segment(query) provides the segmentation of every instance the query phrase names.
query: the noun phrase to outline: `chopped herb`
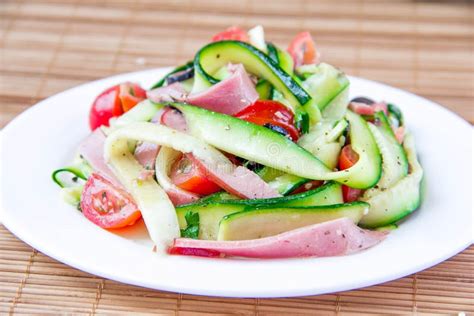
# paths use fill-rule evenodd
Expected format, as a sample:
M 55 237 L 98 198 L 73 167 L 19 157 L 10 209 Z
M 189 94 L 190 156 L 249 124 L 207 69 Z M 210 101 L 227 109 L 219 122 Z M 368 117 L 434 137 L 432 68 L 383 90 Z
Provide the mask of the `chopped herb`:
M 77 182 L 78 181 L 78 177 L 76 176 L 75 175 L 72 179 L 73 182 Z
M 185 229 L 181 229 L 181 236 L 185 238 L 190 238 L 197 239 L 199 234 L 199 224 L 200 220 L 199 217 L 199 213 L 193 213 L 192 211 L 188 211 L 185 215 L 185 218 L 187 226 Z

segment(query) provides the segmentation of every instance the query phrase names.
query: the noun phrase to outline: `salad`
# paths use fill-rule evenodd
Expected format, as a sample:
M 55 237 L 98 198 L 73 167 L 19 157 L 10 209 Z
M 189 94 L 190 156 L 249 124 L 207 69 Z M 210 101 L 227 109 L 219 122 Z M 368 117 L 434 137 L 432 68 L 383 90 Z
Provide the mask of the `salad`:
M 98 95 L 91 107 L 89 118 L 91 134 L 79 144 L 76 157 L 71 165 L 54 171 L 51 178 L 60 186 L 63 197 L 93 223 L 105 229 L 115 229 L 135 225 L 142 217 L 156 251 L 165 254 L 223 257 L 277 258 L 346 255 L 366 249 L 382 241 L 398 222 L 418 208 L 423 171 L 418 161 L 413 136 L 407 132 L 403 115 L 396 105 L 363 97 L 348 100 L 350 82 L 342 71 L 323 61 L 310 34 L 305 31 L 297 35 L 286 50 L 266 40 L 261 25 L 247 32 L 237 27 L 232 27 L 216 35 L 196 53 L 193 60 L 173 70 L 147 90 L 135 83 L 126 82 L 113 86 Z

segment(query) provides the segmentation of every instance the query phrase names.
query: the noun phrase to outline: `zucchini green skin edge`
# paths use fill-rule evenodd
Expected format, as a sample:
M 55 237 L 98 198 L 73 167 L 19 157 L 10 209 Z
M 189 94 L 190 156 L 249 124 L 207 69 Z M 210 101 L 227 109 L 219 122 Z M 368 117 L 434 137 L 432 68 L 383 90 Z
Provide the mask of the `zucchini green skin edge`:
M 370 228 L 375 228 L 389 225 L 395 223 L 411 213 L 419 207 L 421 203 L 421 184 L 423 177 L 423 170 L 417 159 L 415 144 L 412 134 L 407 134 L 404 141 L 404 148 L 406 152 L 411 169 L 411 173 L 402 179 L 390 188 L 366 200 L 370 205 L 369 213 L 363 217 L 359 224 L 363 227 Z
M 219 81 L 210 75 L 229 62 L 242 63 L 247 70 L 267 80 L 277 89 L 282 93 L 295 109 L 306 104 L 311 100 L 311 96 L 288 74 L 272 59 L 266 54 L 249 44 L 237 41 L 222 41 L 209 44 L 199 50 L 194 60 L 195 74 L 195 80 L 200 80 L 199 84 L 203 84 L 203 82 L 207 82 L 209 86 Z
M 200 239 L 216 239 L 219 225 L 219 223 L 224 216 L 248 209 L 254 209 L 264 207 L 299 207 L 334 204 L 342 203 L 342 196 L 341 185 L 334 182 L 328 182 L 328 183 L 316 189 L 286 197 L 267 199 L 239 200 L 223 200 L 219 201 L 213 200 L 209 200 L 199 201 L 195 203 L 178 206 L 176 209 L 179 224 L 181 229 L 186 228 L 185 216 L 188 211 L 199 213 L 200 219 Z
M 190 61 L 185 64 L 177 67 L 170 72 L 168 73 L 161 79 L 152 86 L 151 86 L 150 90 L 161 87 L 163 86 L 167 78 L 172 75 L 178 72 L 190 69 L 190 68 L 194 67 L 194 62 L 192 61 Z
M 359 155 L 359 161 L 351 168 L 341 171 L 333 172 L 317 158 L 306 150 L 285 137 L 266 128 L 231 116 L 206 110 L 198 107 L 180 103 L 171 103 L 166 104 L 179 109 L 185 117 L 190 134 L 219 149 L 258 163 L 304 178 L 319 180 L 334 180 L 351 187 L 363 189 L 369 188 L 375 185 L 381 176 L 381 158 L 376 144 L 370 132 L 364 119 L 351 111 L 347 111 L 346 118 L 351 126 L 352 147 Z
M 382 175 L 375 188 L 372 188 L 366 191 L 363 196 L 363 200 L 368 199 L 372 196 L 384 191 L 392 186 L 407 175 L 409 167 L 407 158 L 404 150 L 401 144 L 399 144 L 383 111 L 380 111 L 374 114 L 374 118 L 379 121 L 380 125 L 379 126 L 369 123 L 368 125 L 381 153 L 382 159 Z
M 294 229 L 343 217 L 349 217 L 356 225 L 368 210 L 369 204 L 362 202 L 351 202 L 353 203 L 327 205 L 303 207 L 291 207 L 263 208 L 252 210 L 246 210 L 225 216 L 220 222 L 219 227 L 218 240 L 239 240 L 254 239 L 276 235 Z
M 60 173 L 64 173 L 65 172 L 73 174 L 74 176 L 79 178 L 83 180 L 87 180 L 87 178 L 79 168 L 72 166 L 71 167 L 67 167 L 58 169 L 53 172 L 52 175 L 52 180 L 62 188 L 69 187 L 61 181 L 58 177 Z

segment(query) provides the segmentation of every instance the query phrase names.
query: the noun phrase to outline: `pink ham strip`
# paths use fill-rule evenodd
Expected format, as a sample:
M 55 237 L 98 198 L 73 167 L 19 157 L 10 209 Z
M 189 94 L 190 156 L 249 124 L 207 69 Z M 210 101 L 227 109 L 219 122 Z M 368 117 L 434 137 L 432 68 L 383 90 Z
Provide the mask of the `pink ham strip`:
M 183 190 L 178 187 L 174 186 L 175 187 L 167 188 L 166 191 L 167 195 L 175 206 L 192 203 L 195 202 L 201 198 L 200 196 L 187 191 Z
M 78 149 L 78 153 L 87 161 L 94 171 L 99 173 L 110 181 L 114 184 L 121 187 L 121 184 L 115 176 L 113 172 L 106 163 L 104 159 L 104 145 L 106 137 L 100 128 L 97 128 L 87 137 L 81 142 Z
M 166 86 L 147 91 L 147 98 L 156 103 L 167 102 L 172 102 L 177 101 L 181 102 L 185 100 L 187 93 L 179 81 L 172 84 L 167 86 Z
M 218 252 L 222 255 L 265 259 L 274 258 L 308 257 L 312 256 L 317 257 L 323 257 L 345 255 L 355 253 L 373 246 L 379 243 L 386 237 L 387 233 L 383 232 L 366 230 L 360 228 L 347 218 L 342 218 L 297 229 L 269 237 L 259 239 L 238 241 L 215 241 L 181 238 L 175 239 L 173 246 L 176 249 L 201 249 L 204 253 L 207 251 L 211 254 Z M 177 253 L 177 252 L 170 248 L 170 253 Z M 180 253 L 186 253 L 185 250 Z
M 364 103 L 356 102 L 352 102 L 349 104 L 349 108 L 356 113 L 362 115 L 372 115 L 379 111 L 383 111 L 387 116 L 387 104 L 384 102 L 380 102 L 369 105 Z
M 196 94 L 192 94 L 188 96 L 186 101 L 191 104 L 202 107 L 206 109 L 230 115 L 233 115 L 239 112 L 246 107 L 252 104 L 257 100 L 259 96 L 255 88 L 253 83 L 244 69 L 243 65 L 239 64 L 233 66 L 228 69 L 234 73 L 228 78 L 216 84 L 204 91 Z

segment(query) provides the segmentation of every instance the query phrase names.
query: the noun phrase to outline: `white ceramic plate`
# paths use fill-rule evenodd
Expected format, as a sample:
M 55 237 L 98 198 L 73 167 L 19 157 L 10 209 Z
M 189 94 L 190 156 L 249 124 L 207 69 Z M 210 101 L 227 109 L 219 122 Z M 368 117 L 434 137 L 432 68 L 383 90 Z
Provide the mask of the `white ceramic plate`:
M 420 158 L 426 173 L 427 190 L 422 207 L 408 219 L 381 244 L 358 254 L 344 257 L 271 260 L 214 259 L 176 256 L 161 257 L 153 253 L 142 225 L 117 233 L 108 232 L 91 223 L 72 207 L 64 203 L 59 196 L 59 189 L 51 180 L 51 171 L 68 164 L 79 141 L 88 134 L 88 110 L 95 96 L 110 85 L 129 80 L 149 86 L 167 70 L 161 69 L 121 75 L 83 85 L 44 100 L 19 116 L 4 129 L 2 137 L 1 185 L 2 221 L 16 236 L 45 254 L 78 269 L 110 279 L 156 289 L 194 294 L 238 297 L 272 297 L 309 295 L 353 289 L 396 279 L 432 266 L 461 251 L 472 243 L 472 179 L 471 126 L 457 116 L 438 105 L 412 94 L 374 82 L 351 77 L 352 96 L 363 95 L 396 103 L 403 110 L 409 128 L 415 136 Z

